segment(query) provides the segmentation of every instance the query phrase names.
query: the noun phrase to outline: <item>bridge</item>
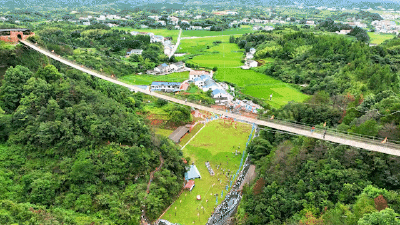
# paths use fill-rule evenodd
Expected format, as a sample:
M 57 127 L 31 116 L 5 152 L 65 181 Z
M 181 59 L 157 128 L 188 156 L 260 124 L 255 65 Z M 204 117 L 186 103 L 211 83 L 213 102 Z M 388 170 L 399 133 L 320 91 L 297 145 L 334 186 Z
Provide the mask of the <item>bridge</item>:
M 224 115 L 233 118 L 237 120 L 255 124 L 272 128 L 295 135 L 299 135 L 319 139 L 329 141 L 331 142 L 376 152 L 379 152 L 391 155 L 400 156 L 400 144 L 389 141 L 385 142 L 375 137 L 370 138 L 359 135 L 350 134 L 331 129 L 327 129 L 326 135 L 323 134 L 324 130 L 317 130 L 312 133 L 311 134 L 309 126 L 300 125 L 295 123 L 278 120 L 265 120 L 255 119 L 215 109 L 194 103 L 188 102 L 165 95 L 141 89 L 133 85 L 127 84 L 110 77 L 103 75 L 96 71 L 90 69 L 83 66 L 62 58 L 58 55 L 54 54 L 47 50 L 41 48 L 34 44 L 20 39 L 20 43 L 21 43 L 53 59 L 83 72 L 107 81 L 129 88 L 129 89 L 169 101 L 221 115 Z
M 19 39 L 24 40 L 31 36 L 32 36 L 36 35 L 29 30 L 30 29 L 22 28 L 13 28 L 9 29 L 0 29 L 0 40 L 1 40 L 6 42 L 17 43 Z

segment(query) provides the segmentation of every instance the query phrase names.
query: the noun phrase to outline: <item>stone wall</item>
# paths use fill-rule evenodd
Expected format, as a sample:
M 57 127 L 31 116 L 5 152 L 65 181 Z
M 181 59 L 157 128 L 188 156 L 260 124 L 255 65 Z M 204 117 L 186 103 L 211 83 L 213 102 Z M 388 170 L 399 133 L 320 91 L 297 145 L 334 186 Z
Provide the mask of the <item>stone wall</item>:
M 0 40 L 7 42 L 16 43 L 20 40 L 18 37 L 19 34 L 21 36 L 21 40 L 26 40 L 28 37 L 33 36 L 36 34 L 32 33 L 29 35 L 24 35 L 22 31 L 10 31 L 10 35 L 4 36 L 0 36 Z

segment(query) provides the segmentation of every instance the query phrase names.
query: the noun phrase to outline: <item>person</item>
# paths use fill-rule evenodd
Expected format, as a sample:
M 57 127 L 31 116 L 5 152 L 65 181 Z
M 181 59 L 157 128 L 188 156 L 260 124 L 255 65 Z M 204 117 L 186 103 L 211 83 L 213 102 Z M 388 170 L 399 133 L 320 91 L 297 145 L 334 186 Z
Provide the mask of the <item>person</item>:
M 311 129 L 311 134 L 313 134 L 313 132 L 315 129 L 315 127 L 313 125 Z
M 272 100 L 272 93 L 270 96 L 270 100 Z
M 323 135 L 324 140 L 325 138 L 325 136 L 327 132 L 326 128 Z

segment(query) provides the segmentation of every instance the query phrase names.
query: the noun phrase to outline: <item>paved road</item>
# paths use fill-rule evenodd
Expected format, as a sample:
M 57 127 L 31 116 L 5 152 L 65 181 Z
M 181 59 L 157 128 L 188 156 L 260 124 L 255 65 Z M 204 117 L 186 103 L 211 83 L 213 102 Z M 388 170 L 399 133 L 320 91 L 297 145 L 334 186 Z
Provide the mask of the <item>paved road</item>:
M 299 125 L 292 123 L 282 124 L 282 122 L 273 120 L 269 121 L 258 120 L 235 114 L 192 103 L 177 99 L 164 95 L 146 90 L 141 89 L 135 86 L 124 83 L 112 78 L 102 75 L 95 71 L 86 68 L 82 66 L 64 59 L 29 42 L 25 41 L 20 41 L 20 42 L 45 55 L 81 71 L 91 75 L 114 83 L 128 88 L 135 91 L 140 92 L 173 102 L 184 105 L 221 115 L 224 115 L 229 117 L 263 126 L 265 126 L 298 135 L 300 135 L 328 141 L 358 148 L 365 149 L 371 151 L 380 152 L 392 155 L 400 156 L 400 145 L 392 144 L 394 143 L 383 144 L 378 140 L 363 138 L 350 135 L 344 136 L 343 134 L 328 132 L 324 138 L 322 134 L 317 131 L 312 134 L 308 128 L 303 127 L 299 127 Z

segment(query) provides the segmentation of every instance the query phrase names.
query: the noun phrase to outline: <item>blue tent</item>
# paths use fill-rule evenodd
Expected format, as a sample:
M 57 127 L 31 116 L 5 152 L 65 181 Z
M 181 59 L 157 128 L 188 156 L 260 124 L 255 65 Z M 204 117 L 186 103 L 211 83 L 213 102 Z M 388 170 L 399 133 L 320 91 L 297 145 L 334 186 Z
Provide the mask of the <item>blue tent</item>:
M 194 165 L 190 165 L 190 169 L 185 174 L 185 179 L 187 180 L 191 180 L 197 178 L 201 178 L 201 176 L 196 166 Z

